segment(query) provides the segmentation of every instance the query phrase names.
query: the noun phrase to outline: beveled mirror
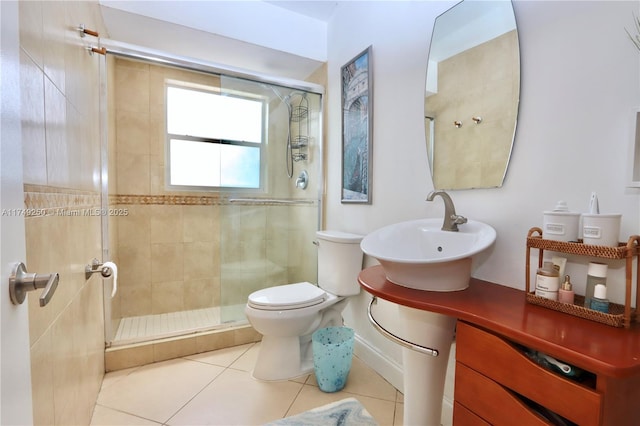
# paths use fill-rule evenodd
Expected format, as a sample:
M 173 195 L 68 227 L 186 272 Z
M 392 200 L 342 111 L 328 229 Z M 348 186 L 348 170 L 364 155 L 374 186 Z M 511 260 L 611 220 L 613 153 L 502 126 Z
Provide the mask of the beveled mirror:
M 518 37 L 515 18 L 511 1 L 480 1 L 464 0 L 436 18 L 429 55 L 425 95 L 425 122 L 427 149 L 434 187 L 440 189 L 460 189 L 502 187 L 512 149 L 518 113 L 520 82 L 520 65 Z

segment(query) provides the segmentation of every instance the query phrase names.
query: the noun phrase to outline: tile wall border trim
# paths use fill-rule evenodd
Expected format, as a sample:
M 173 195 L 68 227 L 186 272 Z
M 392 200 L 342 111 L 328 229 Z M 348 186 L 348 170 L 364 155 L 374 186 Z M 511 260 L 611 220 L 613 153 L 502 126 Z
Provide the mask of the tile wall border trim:
M 52 210 L 69 209 L 94 208 L 101 205 L 101 195 L 99 191 L 94 191 L 80 190 L 42 185 L 24 184 L 24 202 L 25 210 L 34 212 L 26 216 L 37 216 L 50 214 Z
M 300 206 L 304 205 L 309 206 L 317 206 L 316 200 L 300 199 L 292 199 L 275 200 L 268 198 L 255 197 L 250 199 L 246 198 L 236 200 L 232 204 L 229 197 L 198 195 L 146 195 L 124 194 L 117 194 L 109 196 L 109 201 L 110 205 L 197 205 L 205 206 L 209 205 L 260 205 L 275 206 L 282 205 L 283 200 L 289 205 Z

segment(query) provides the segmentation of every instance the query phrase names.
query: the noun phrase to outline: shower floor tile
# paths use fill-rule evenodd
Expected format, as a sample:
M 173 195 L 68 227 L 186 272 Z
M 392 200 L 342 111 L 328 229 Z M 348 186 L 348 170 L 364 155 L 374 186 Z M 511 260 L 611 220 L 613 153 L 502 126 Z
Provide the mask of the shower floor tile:
M 202 309 L 140 316 L 123 318 L 120 322 L 114 338 L 113 345 L 123 345 L 188 334 L 216 329 L 239 324 L 236 322 L 223 323 L 221 320 L 220 307 Z

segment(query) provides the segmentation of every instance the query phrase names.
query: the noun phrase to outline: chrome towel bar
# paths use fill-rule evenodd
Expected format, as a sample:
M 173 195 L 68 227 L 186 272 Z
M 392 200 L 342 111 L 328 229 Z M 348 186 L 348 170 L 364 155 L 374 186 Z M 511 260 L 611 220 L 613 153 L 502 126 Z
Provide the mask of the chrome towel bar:
M 399 344 L 404 347 L 424 354 L 436 357 L 439 355 L 439 351 L 436 349 L 426 347 L 414 343 L 397 336 L 386 329 L 374 319 L 372 312 L 372 308 L 373 304 L 377 303 L 377 297 L 373 296 L 371 301 L 368 306 L 368 317 L 370 322 L 381 334 L 389 339 L 394 342 Z

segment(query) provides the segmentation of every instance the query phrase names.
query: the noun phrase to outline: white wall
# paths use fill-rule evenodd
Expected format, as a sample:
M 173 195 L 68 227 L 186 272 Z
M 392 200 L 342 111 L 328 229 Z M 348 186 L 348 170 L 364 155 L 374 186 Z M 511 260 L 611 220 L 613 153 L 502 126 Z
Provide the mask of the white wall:
M 261 15 L 260 2 L 248 1 L 225 2 L 215 1 L 182 2 L 179 7 L 170 1 L 102 2 L 101 12 L 108 30 L 107 38 L 182 56 L 195 58 L 232 68 L 239 72 L 250 72 L 272 77 L 303 80 L 322 66 L 326 58 L 318 59 L 298 55 L 298 49 L 290 48 L 274 43 L 274 39 L 290 40 L 313 47 L 314 53 L 320 45 L 326 52 L 326 44 L 322 41 L 327 31 L 311 31 L 308 24 L 303 37 L 296 37 L 294 29 L 283 24 L 284 20 L 294 19 L 284 9 L 272 6 L 272 13 Z M 224 31 L 227 25 L 222 28 L 209 28 L 212 33 L 198 28 L 200 21 L 193 23 L 193 27 L 183 26 L 185 15 L 175 15 L 173 21 L 167 14 L 172 10 L 186 8 L 192 17 L 206 17 L 211 27 L 218 27 L 223 24 L 229 24 L 238 31 L 245 30 L 249 33 L 245 37 L 233 38 Z M 248 25 L 255 18 L 271 24 L 266 28 Z M 263 36 L 260 40 L 255 39 L 257 28 Z M 321 41 L 317 44 L 309 41 L 311 36 Z M 248 17 L 244 20 L 236 18 L 240 14 Z M 132 12 L 142 13 L 147 12 L 149 16 L 137 14 Z M 297 24 L 309 22 L 304 19 Z M 158 10 L 157 5 L 164 6 Z M 209 18 L 216 15 L 216 19 Z
M 520 40 L 522 73 L 520 114 L 512 159 L 502 189 L 451 191 L 458 213 L 491 224 L 499 234 L 495 246 L 479 260 L 474 277 L 521 289 L 525 286 L 525 238 L 530 227 L 542 225 L 542 211 L 553 208 L 557 200 L 564 199 L 573 210 L 585 212 L 591 191 L 599 194 L 601 212 L 623 213 L 621 239 L 640 232 L 638 190 L 625 188 L 629 144 L 631 137 L 631 109 L 640 105 L 640 54 L 633 46 L 624 30 L 633 28 L 633 13 L 639 14 L 640 2 L 587 1 L 583 2 L 515 1 L 514 5 Z M 425 197 L 433 188 L 428 169 L 423 126 L 423 93 L 428 47 L 435 17 L 455 2 L 431 1 L 396 2 L 342 2 L 329 26 L 328 36 L 327 215 L 326 228 L 364 234 L 384 225 L 410 219 L 442 216 L 443 207 L 440 202 L 425 202 Z M 341 154 L 340 67 L 369 45 L 373 45 L 374 115 L 371 205 L 344 205 L 340 203 Z M 346 320 L 368 344 L 400 364 L 400 351 L 371 328 L 366 318 L 367 294 L 361 294 L 348 309 Z M 571 257 L 567 272 L 572 275 L 577 292 L 583 292 L 587 261 Z M 610 298 L 622 302 L 623 265 L 616 263 L 612 268 Z M 368 258 L 367 265 L 376 263 Z
M 263 46 L 319 61 L 326 61 L 326 22 L 287 9 L 286 6 L 280 7 L 267 1 L 203 1 L 147 0 L 143 1 L 109 0 L 100 0 L 99 3 L 106 7 L 120 10 L 139 15 L 147 16 L 157 20 L 168 22 L 215 34 L 232 39 Z

